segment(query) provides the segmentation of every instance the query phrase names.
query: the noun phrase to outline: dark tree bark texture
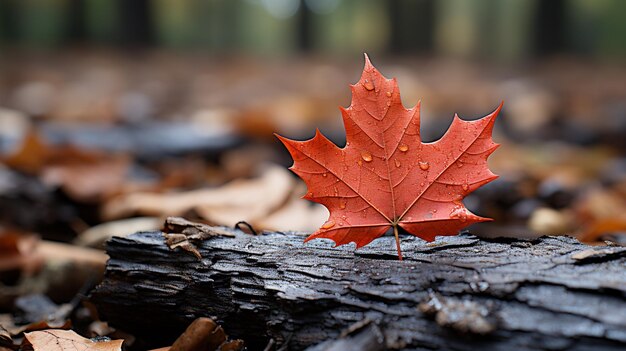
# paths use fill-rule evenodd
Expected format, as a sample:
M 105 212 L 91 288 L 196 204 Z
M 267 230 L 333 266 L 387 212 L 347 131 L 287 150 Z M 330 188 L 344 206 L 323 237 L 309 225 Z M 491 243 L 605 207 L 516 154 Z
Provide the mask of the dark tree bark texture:
M 104 280 L 90 296 L 105 318 L 114 326 L 141 336 L 147 336 L 162 346 L 171 341 L 196 317 L 214 317 L 231 337 L 245 339 L 250 350 L 262 350 L 270 339 L 289 350 L 384 350 L 391 349 L 424 350 L 624 350 L 626 345 L 626 248 L 613 246 L 599 247 L 586 246 L 569 237 L 545 237 L 532 241 L 505 239 L 480 239 L 470 235 L 438 238 L 433 244 L 412 237 L 402 239 L 405 261 L 397 261 L 393 237 L 384 237 L 355 252 L 351 246 L 332 248 L 331 242 L 320 240 L 303 244 L 303 236 L 295 233 L 272 233 L 254 236 L 234 230 L 235 237 L 215 237 L 198 243 L 201 260 L 188 252 L 168 249 L 160 232 L 138 233 L 126 238 L 114 238 L 108 244 L 109 260 Z

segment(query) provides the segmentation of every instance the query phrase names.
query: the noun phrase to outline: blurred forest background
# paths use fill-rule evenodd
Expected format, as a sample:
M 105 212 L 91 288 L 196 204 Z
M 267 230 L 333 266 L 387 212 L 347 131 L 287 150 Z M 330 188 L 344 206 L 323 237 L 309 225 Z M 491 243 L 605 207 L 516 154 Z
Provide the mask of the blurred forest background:
M 127 219 L 141 228 L 156 227 L 160 216 L 178 215 L 229 226 L 243 219 L 259 229 L 312 231 L 325 221 L 326 211 L 299 199 L 304 186 L 284 169 L 291 161 L 272 133 L 303 139 L 312 136 L 316 126 L 341 146 L 345 139 L 337 106 L 349 106 L 349 84 L 358 81 L 365 51 L 385 76 L 398 78 L 405 106 L 422 100 L 422 130 L 426 141 L 435 140 L 446 130 L 455 111 L 469 120 L 488 114 L 504 99 L 504 110 L 496 128 L 496 140 L 504 145 L 490 162 L 500 179 L 466 198 L 467 207 L 482 215 L 495 218 L 496 223 L 470 229 L 481 235 L 573 234 L 589 242 L 626 239 L 626 157 L 626 2 L 617 0 L 474 0 L 363 0 L 177 0 L 4 0 L 0 2 L 0 221 L 5 231 L 34 232 L 50 240 L 75 241 L 96 225 Z M 130 233 L 135 227 L 123 225 L 115 233 Z
M 126 339 L 125 345 L 144 351 L 146 341 L 115 333 L 82 300 L 99 279 L 105 266 L 104 242 L 114 235 L 127 235 L 136 231 L 160 229 L 166 216 L 183 216 L 190 220 L 231 227 L 244 220 L 243 229 L 314 232 L 329 217 L 326 208 L 299 198 L 307 189 L 287 168 L 293 162 L 273 132 L 298 140 L 313 137 L 316 127 L 341 147 L 346 141 L 338 107 L 351 104 L 349 85 L 359 81 L 366 53 L 385 77 L 396 77 L 406 108 L 421 102 L 421 135 L 425 141 L 437 140 L 449 126 L 456 111 L 463 119 L 474 119 L 492 112 L 504 100 L 504 106 L 494 130 L 494 140 L 502 145 L 489 159 L 490 168 L 501 177 L 467 196 L 464 202 L 471 211 L 495 221 L 468 228 L 474 235 L 534 238 L 540 235 L 570 235 L 595 245 L 626 245 L 626 1 L 618 0 L 121 0 L 0 0 L 0 325 L 11 348 L 18 344 L 23 331 L 65 325 L 88 337 L 99 335 Z M 55 315 L 57 324 L 40 324 Z
M 553 1 L 485 0 L 468 1 L 458 0 L 394 0 L 390 1 L 378 0 L 188 0 L 178 1 L 140 0 L 133 1 L 81 0 L 8 0 L 0 3 L 0 40 L 5 49 L 13 46 L 38 49 L 57 49 L 71 45 L 122 46 L 180 49 L 218 53 L 257 54 L 274 56 L 306 52 L 349 55 L 366 51 L 371 53 L 455 55 L 513 61 L 560 53 L 607 58 L 626 54 L 624 39 L 626 5 L 620 0 L 557 0 Z
M 55 49 L 70 45 L 135 46 L 157 48 L 182 49 L 215 53 L 237 53 L 275 55 L 308 52 L 349 55 L 366 51 L 371 53 L 449 55 L 468 57 L 482 57 L 510 61 L 534 58 L 557 53 L 564 53 L 593 57 L 610 58 L 626 54 L 626 46 L 624 42 L 626 5 L 620 0 L 557 0 L 553 1 L 485 0 L 466 1 L 460 0 L 393 0 L 389 1 L 379 0 L 184 0 L 175 2 L 158 0 L 115 1 L 99 0 L 8 0 L 0 3 L 0 38 L 4 46 Z

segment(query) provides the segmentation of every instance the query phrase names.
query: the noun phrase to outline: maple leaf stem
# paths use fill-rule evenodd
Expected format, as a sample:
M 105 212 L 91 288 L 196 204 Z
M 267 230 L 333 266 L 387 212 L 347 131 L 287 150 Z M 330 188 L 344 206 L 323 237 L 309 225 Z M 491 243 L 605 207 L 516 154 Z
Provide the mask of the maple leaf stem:
M 398 258 L 401 262 L 403 259 L 402 253 L 401 251 L 400 242 L 397 225 L 393 225 L 394 234 L 396 242 L 396 245 L 398 254 Z

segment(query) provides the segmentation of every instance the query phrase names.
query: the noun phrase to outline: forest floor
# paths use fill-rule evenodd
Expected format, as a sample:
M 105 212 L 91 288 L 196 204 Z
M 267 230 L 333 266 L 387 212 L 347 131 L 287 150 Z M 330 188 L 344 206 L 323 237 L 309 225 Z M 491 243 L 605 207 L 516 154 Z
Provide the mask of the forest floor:
M 0 68 L 0 327 L 0 348 L 18 349 L 26 332 L 53 329 L 74 330 L 80 344 L 96 337 L 106 340 L 124 339 L 124 348 L 139 350 L 149 342 L 104 321 L 87 297 L 102 279 L 107 258 L 103 244 L 112 237 L 123 237 L 134 232 L 160 230 L 166 216 L 182 216 L 195 222 L 231 227 L 242 221 L 241 230 L 313 232 L 329 216 L 326 208 L 300 199 L 307 187 L 287 169 L 292 160 L 272 133 L 302 140 L 312 137 L 316 127 L 341 147 L 346 140 L 338 107 L 350 105 L 350 85 L 357 81 L 362 68 L 361 56 L 351 61 L 301 57 L 279 60 L 147 52 L 127 56 L 108 51 L 75 51 L 55 54 L 14 53 L 3 56 Z M 494 139 L 502 145 L 490 159 L 489 166 L 500 178 L 471 194 L 463 201 L 472 212 L 495 219 L 493 223 L 471 226 L 468 231 L 481 238 L 507 237 L 533 240 L 543 235 L 568 235 L 588 244 L 615 247 L 626 243 L 626 68 L 613 64 L 598 64 L 561 58 L 520 66 L 491 66 L 423 58 L 369 56 L 384 75 L 397 78 L 405 107 L 422 102 L 422 136 L 426 142 L 438 139 L 448 127 L 455 112 L 467 120 L 490 114 L 502 100 L 505 104 L 494 131 Z M 214 321 L 201 320 L 193 327 L 224 342 Z M 237 350 L 240 341 L 230 340 L 223 349 Z M 111 340 L 111 350 L 121 347 Z

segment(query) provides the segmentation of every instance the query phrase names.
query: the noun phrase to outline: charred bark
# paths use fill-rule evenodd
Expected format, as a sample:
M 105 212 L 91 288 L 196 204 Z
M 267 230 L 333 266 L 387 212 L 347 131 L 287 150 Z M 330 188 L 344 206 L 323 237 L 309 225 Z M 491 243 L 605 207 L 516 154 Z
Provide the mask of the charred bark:
M 287 349 L 336 350 L 378 350 L 395 349 L 418 350 L 444 349 L 449 350 L 623 350 L 626 346 L 626 247 L 589 247 L 570 237 L 545 237 L 532 241 L 505 239 L 486 240 L 467 235 L 440 238 L 432 244 L 412 237 L 403 239 L 404 261 L 398 262 L 392 237 L 384 237 L 355 252 L 351 246 L 334 248 L 330 242 L 319 240 L 303 245 L 303 236 L 295 233 L 271 233 L 255 236 L 233 230 L 234 237 L 214 237 L 198 244 L 201 260 L 188 252 L 168 249 L 160 232 L 138 233 L 126 238 L 114 238 L 108 244 L 109 260 L 104 280 L 91 295 L 105 319 L 115 326 L 138 335 L 146 335 L 162 345 L 172 341 L 196 317 L 212 316 L 231 337 L 244 339 L 251 350 L 262 350 L 270 339 Z

